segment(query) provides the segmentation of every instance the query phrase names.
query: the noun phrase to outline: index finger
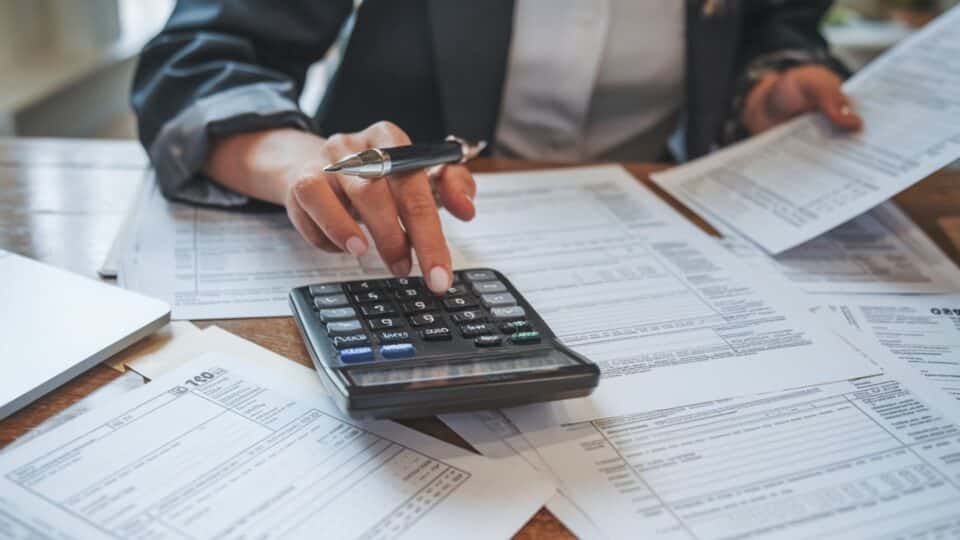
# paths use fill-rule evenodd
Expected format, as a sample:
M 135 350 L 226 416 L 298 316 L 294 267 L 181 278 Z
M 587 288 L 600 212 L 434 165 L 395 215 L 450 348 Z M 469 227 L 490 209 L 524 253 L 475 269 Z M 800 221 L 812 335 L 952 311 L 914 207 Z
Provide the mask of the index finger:
M 451 259 L 429 181 L 425 170 L 402 175 L 392 176 L 386 179 L 397 206 L 400 218 L 411 241 L 426 282 L 430 290 L 437 294 L 442 294 L 449 288 L 452 282 Z M 363 131 L 376 146 L 385 146 L 409 144 L 411 140 L 399 127 L 387 122 L 380 122 Z

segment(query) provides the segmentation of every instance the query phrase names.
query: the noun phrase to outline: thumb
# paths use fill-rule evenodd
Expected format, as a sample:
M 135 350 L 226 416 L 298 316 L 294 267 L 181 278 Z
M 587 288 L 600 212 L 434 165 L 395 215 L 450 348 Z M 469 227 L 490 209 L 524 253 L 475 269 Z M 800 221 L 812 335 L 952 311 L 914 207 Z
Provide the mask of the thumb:
M 851 104 L 838 82 L 830 81 L 810 81 L 805 89 L 818 109 L 838 128 L 849 131 L 855 131 L 862 128 L 862 119 L 855 113 Z

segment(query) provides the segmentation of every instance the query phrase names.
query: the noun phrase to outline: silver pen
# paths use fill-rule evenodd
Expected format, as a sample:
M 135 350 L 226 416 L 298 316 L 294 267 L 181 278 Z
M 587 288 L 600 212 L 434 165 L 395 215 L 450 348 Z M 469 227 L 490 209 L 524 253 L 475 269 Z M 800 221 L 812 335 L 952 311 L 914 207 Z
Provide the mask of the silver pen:
M 444 143 L 430 144 L 417 144 L 388 148 L 374 148 L 350 155 L 325 167 L 323 172 L 331 172 L 367 178 L 378 178 L 450 163 L 464 163 L 480 154 L 486 146 L 485 140 L 474 144 L 453 136 L 448 136 Z

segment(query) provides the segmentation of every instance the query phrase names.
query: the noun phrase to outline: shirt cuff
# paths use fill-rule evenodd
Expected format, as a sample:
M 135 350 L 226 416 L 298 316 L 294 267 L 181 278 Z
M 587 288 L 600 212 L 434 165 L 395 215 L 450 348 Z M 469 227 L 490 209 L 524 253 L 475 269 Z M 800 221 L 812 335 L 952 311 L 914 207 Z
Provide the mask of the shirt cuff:
M 283 127 L 289 127 L 312 131 L 312 122 L 287 95 L 291 94 L 292 84 L 262 82 L 234 88 L 200 99 L 165 124 L 149 149 L 149 154 L 156 172 L 157 181 L 162 193 L 169 198 L 199 204 L 222 206 L 239 206 L 249 203 L 249 198 L 214 181 L 201 173 L 213 137 Z

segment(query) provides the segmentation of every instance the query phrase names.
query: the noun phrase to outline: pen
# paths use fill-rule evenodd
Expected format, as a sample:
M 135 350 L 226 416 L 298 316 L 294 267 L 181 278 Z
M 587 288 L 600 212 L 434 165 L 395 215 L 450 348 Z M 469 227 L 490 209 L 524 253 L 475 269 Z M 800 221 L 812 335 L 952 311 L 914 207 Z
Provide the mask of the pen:
M 487 146 L 484 140 L 476 144 L 471 144 L 464 140 L 453 136 L 448 136 L 444 142 L 435 144 L 417 144 L 387 148 L 374 148 L 350 155 L 325 167 L 323 172 L 334 172 L 367 178 L 377 178 L 449 163 L 463 163 L 477 156 Z

